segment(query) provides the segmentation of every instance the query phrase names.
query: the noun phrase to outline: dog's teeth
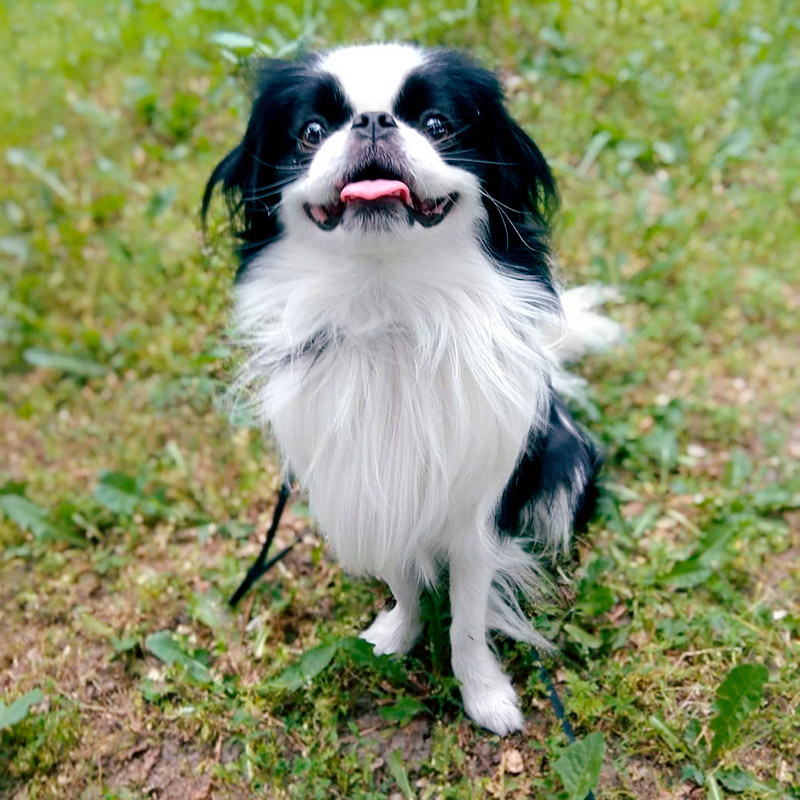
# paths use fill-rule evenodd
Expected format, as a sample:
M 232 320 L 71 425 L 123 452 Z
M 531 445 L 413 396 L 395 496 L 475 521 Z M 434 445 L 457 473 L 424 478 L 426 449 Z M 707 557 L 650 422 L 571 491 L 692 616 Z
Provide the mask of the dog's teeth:
M 324 207 L 320 206 L 311 205 L 310 210 L 311 214 L 316 222 L 323 224 L 327 221 L 329 215 L 328 214 Z
M 419 201 L 418 208 L 419 211 L 427 216 L 437 216 L 442 214 L 446 207 L 448 200 L 448 198 L 438 200 L 434 199 L 423 199 Z

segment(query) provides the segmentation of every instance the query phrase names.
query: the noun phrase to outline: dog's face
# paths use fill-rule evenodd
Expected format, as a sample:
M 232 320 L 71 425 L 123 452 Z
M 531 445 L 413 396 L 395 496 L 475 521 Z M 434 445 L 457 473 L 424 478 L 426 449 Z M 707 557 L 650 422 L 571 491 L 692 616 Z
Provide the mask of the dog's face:
M 216 183 L 222 181 L 235 217 L 239 219 L 244 261 L 282 235 L 316 238 L 321 247 L 396 247 L 399 242 L 424 241 L 438 230 L 483 236 L 492 250 L 512 250 L 519 245 L 512 231 L 527 245 L 520 228 L 531 223 L 541 227 L 545 208 L 555 188 L 541 152 L 507 114 L 496 78 L 462 54 L 444 50 L 430 51 L 407 45 L 370 45 L 343 49 L 293 62 L 269 62 L 262 66 L 258 94 L 244 139 L 214 171 L 206 192 L 205 206 Z
M 340 50 L 327 55 L 314 70 L 307 102 L 294 108 L 298 140 L 293 157 L 308 164 L 304 175 L 284 191 L 283 200 L 287 225 L 298 208 L 322 231 L 334 232 L 338 227 L 345 237 L 361 237 L 376 234 L 398 235 L 409 229 L 431 228 L 442 223 L 460 202 L 478 195 L 478 184 L 473 174 L 448 164 L 443 157 L 462 119 L 459 109 L 419 73 L 425 62 L 422 52 L 410 47 L 378 48 Z

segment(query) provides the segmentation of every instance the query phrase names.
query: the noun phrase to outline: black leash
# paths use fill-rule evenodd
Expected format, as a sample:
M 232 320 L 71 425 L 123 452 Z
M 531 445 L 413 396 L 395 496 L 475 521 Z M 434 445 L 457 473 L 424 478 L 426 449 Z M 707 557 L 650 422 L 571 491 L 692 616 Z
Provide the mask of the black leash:
M 548 671 L 545 666 L 540 654 L 536 647 L 532 646 L 533 651 L 539 664 L 539 671 L 540 677 L 544 683 L 553 710 L 569 743 L 572 744 L 576 739 L 573 728 L 567 715 L 563 704 Z M 590 790 L 586 796 L 585 800 L 595 800 L 594 793 Z
M 271 524 L 268 530 L 265 542 L 260 552 L 241 583 L 227 603 L 234 608 L 255 582 L 269 570 L 275 564 L 287 555 L 290 550 L 297 544 L 298 539 L 267 561 L 267 555 L 275 537 L 281 518 L 291 492 L 291 477 L 287 477 L 283 482 L 280 488 Z
M 299 539 L 286 547 L 267 561 L 266 557 L 276 534 L 280 520 L 290 495 L 292 478 L 288 477 L 283 482 L 280 488 L 271 524 L 268 530 L 265 542 L 255 561 L 248 571 L 244 579 L 228 602 L 231 608 L 235 607 L 256 581 L 287 554 L 297 543 Z M 540 676 L 545 685 L 551 705 L 565 735 L 571 744 L 576 740 L 573 728 L 567 716 L 564 706 L 538 650 L 532 646 L 533 651 L 538 662 Z M 585 800 L 595 800 L 593 792 L 589 791 Z

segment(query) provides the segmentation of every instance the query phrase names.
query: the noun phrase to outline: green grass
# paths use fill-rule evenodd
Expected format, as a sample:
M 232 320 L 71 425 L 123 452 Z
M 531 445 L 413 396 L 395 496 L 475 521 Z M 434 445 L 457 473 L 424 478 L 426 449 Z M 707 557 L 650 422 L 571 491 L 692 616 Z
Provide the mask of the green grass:
M 511 106 L 552 162 L 563 194 L 556 235 L 564 275 L 571 284 L 598 281 L 621 286 L 626 302 L 612 311 L 632 332 L 627 348 L 583 364 L 598 409 L 584 419 L 607 447 L 606 494 L 580 548 L 567 604 L 543 611 L 539 625 L 557 641 L 563 657 L 552 667 L 588 753 L 600 733 L 605 746 L 598 798 L 800 797 L 800 403 L 800 272 L 800 13 L 795 3 L 754 0 L 635 2 L 414 2 L 390 10 L 375 2 L 306 4 L 208 0 L 108 3 L 95 0 L 11 0 L 0 7 L 0 268 L 0 701 L 6 705 L 37 687 L 45 699 L 0 732 L 0 798 L 186 798 L 569 797 L 566 746 L 529 651 L 507 642 L 500 649 L 520 691 L 529 729 L 504 741 L 477 729 L 462 715 L 441 630 L 406 659 L 377 659 L 351 641 L 387 595 L 384 587 L 343 576 L 316 539 L 302 505 L 294 506 L 280 540 L 305 531 L 303 543 L 232 616 L 222 606 L 255 553 L 269 519 L 277 479 L 272 447 L 257 431 L 232 425 L 218 405 L 232 358 L 224 336 L 233 266 L 220 212 L 207 248 L 198 233 L 198 198 L 214 164 L 243 131 L 248 101 L 236 65 L 253 47 L 220 32 L 243 34 L 275 54 L 353 40 L 399 38 L 469 48 L 505 79 Z M 761 700 L 744 701 L 741 724 L 713 745 L 716 689 L 738 664 L 764 665 L 768 675 Z

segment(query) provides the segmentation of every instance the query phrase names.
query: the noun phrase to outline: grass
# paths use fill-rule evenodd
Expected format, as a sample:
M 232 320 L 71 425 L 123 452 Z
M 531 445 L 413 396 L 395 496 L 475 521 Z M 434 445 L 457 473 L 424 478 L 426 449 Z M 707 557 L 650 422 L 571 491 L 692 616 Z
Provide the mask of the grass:
M 627 348 L 583 364 L 597 409 L 582 416 L 608 450 L 603 503 L 581 543 L 568 604 L 544 611 L 539 622 L 562 649 L 553 671 L 586 749 L 605 743 L 598 798 L 800 797 L 800 600 L 799 254 L 800 250 L 800 17 L 794 3 L 753 0 L 634 2 L 413 2 L 391 9 L 374 2 L 149 1 L 11 0 L 0 7 L 0 80 L 6 91 L 0 113 L 0 510 L 0 699 L 6 707 L 38 688 L 43 698 L 0 732 L 0 798 L 376 798 L 569 797 L 568 752 L 529 651 L 501 642 L 529 721 L 527 733 L 500 741 L 464 719 L 438 630 L 407 659 L 377 659 L 352 641 L 387 595 L 383 587 L 343 576 L 321 546 L 302 505 L 296 504 L 278 538 L 304 541 L 234 615 L 223 609 L 268 525 L 277 479 L 272 447 L 256 430 L 229 422 L 217 403 L 232 359 L 224 338 L 233 264 L 219 215 L 209 248 L 198 235 L 198 207 L 204 179 L 243 129 L 248 102 L 236 65 L 255 48 L 286 55 L 299 46 L 388 37 L 467 47 L 504 76 L 512 108 L 554 164 L 563 197 L 555 236 L 568 282 L 600 281 L 621 286 L 626 301 L 612 312 L 633 332 Z M 735 665 L 763 665 L 768 678 L 717 748 L 717 690 Z

